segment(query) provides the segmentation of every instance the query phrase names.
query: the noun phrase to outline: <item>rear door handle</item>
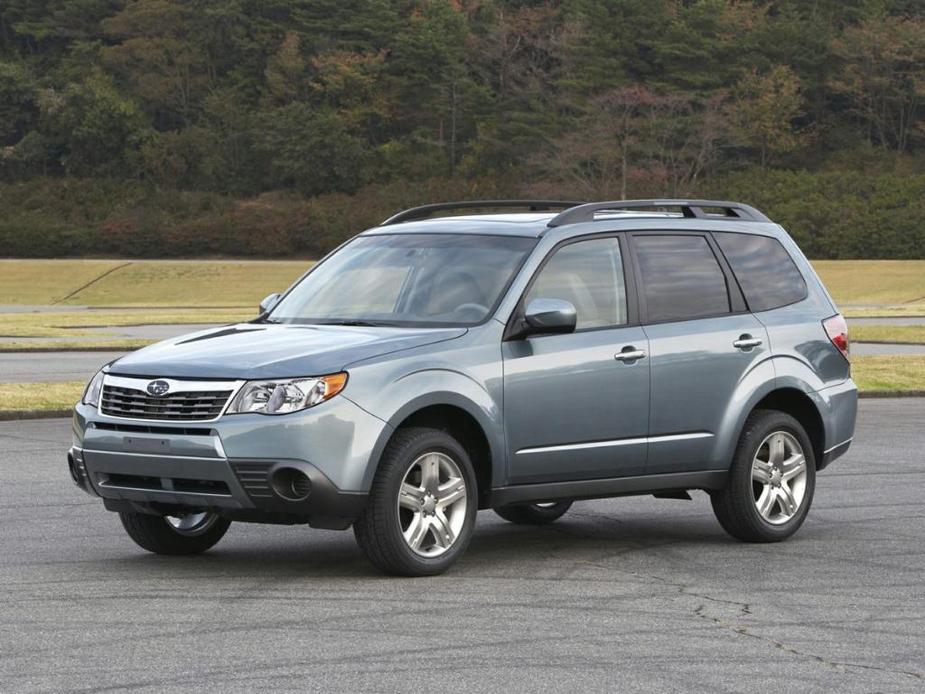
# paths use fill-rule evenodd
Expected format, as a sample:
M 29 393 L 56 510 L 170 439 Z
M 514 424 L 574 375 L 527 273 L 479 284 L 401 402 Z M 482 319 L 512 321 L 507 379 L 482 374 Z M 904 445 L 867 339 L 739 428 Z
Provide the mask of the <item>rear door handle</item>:
M 754 338 L 747 334 L 743 335 L 737 340 L 733 342 L 734 347 L 741 349 L 750 349 L 761 345 L 764 342 L 759 338 Z
M 646 357 L 646 352 L 643 350 L 639 350 L 632 347 L 626 347 L 620 352 L 615 354 L 614 357 L 616 360 L 626 362 L 635 361 Z

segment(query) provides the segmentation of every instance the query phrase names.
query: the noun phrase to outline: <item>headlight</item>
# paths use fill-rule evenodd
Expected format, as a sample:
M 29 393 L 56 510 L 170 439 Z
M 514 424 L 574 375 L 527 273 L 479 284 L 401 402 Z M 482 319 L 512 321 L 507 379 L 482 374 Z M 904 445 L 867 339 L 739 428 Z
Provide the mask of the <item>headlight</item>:
M 99 401 L 103 383 L 104 371 L 100 370 L 90 381 L 86 387 L 82 397 L 82 403 L 95 407 L 99 406 Z
M 227 413 L 246 413 L 251 412 L 272 415 L 285 414 L 309 408 L 331 398 L 342 391 L 347 381 L 347 373 L 339 373 L 320 377 L 283 380 L 251 381 L 244 384 L 230 405 Z

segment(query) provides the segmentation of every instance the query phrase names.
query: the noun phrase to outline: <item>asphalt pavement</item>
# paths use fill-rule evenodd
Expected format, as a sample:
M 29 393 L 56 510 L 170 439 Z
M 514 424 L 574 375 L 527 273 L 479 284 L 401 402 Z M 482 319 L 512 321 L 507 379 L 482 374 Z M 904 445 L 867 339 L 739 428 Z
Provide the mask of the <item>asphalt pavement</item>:
M 702 492 L 689 501 L 630 498 L 580 503 L 550 527 L 517 527 L 483 511 L 469 551 L 446 576 L 424 579 L 382 578 L 364 561 L 350 533 L 235 523 L 221 543 L 203 556 L 169 558 L 146 554 L 127 539 L 116 516 L 71 484 L 63 458 L 71 436 L 66 419 L 0 423 L 0 689 L 4 692 L 131 691 L 496 692 L 834 692 L 922 692 L 925 687 L 925 399 L 862 401 L 856 441 L 848 455 L 819 475 L 815 502 L 804 528 L 786 543 L 748 546 L 722 533 Z
M 122 356 L 125 352 L 121 351 L 106 352 L 102 351 L 75 351 L 71 352 L 0 352 L 0 383 L 16 383 L 89 380 L 101 366 Z
M 918 356 L 925 355 L 925 344 L 874 343 L 870 342 L 851 342 L 851 352 L 852 356 Z

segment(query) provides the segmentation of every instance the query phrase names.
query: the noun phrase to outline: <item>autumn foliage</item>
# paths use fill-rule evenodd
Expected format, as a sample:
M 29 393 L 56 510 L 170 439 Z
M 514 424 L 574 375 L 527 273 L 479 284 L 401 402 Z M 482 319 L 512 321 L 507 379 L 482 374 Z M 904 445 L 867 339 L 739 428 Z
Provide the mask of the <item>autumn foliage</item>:
M 925 181 L 925 3 L 891 0 L 262 0 L 4 0 L 0 13 L 0 255 L 318 255 L 400 207 L 443 199 L 537 195 L 588 199 L 704 195 L 739 198 L 763 207 L 794 230 L 811 254 L 822 257 L 925 257 L 925 232 L 919 224 Z

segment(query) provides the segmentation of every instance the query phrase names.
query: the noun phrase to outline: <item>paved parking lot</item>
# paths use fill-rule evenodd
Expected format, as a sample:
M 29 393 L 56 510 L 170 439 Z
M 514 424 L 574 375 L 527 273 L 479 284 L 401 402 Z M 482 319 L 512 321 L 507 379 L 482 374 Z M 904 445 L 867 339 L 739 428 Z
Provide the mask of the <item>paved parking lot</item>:
M 376 574 L 362 558 L 350 533 L 236 524 L 213 552 L 194 558 L 163 558 L 143 553 L 124 536 L 117 518 L 71 485 L 63 460 L 70 434 L 67 420 L 0 423 L 0 690 L 56 692 L 125 689 L 144 691 L 445 691 L 470 692 L 627 691 L 922 692 L 925 685 L 925 400 L 863 400 L 857 439 L 849 455 L 820 475 L 815 503 L 806 526 L 789 543 L 749 546 L 731 541 L 717 526 L 704 493 L 689 502 L 635 498 L 580 503 L 557 524 L 544 528 L 515 527 L 484 511 L 468 554 L 448 575 L 430 579 L 387 579 Z
M 0 382 L 13 383 L 23 383 L 53 381 L 72 381 L 89 380 L 99 369 L 102 365 L 112 361 L 123 355 L 125 351 L 74 351 L 72 352 L 0 352 Z

